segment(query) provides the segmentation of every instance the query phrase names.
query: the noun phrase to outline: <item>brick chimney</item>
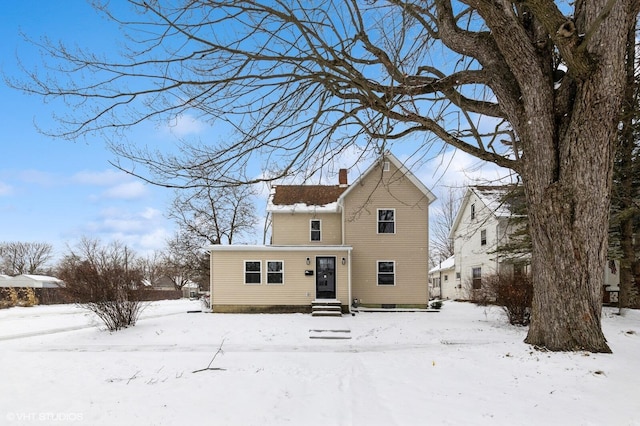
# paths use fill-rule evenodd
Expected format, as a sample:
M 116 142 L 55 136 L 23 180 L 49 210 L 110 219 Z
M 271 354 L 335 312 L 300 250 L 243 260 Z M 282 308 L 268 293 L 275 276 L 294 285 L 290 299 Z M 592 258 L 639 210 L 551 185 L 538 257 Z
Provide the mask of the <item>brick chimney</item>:
M 347 171 L 347 169 L 340 169 L 339 172 L 339 185 L 340 187 L 344 187 L 348 186 Z

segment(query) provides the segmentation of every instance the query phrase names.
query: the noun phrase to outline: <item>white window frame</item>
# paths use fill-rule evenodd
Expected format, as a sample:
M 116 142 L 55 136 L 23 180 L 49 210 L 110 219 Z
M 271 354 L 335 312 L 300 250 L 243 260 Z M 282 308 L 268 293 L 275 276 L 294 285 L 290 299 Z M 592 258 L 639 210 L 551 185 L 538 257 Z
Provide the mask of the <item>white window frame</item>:
M 481 266 L 471 267 L 471 272 L 472 290 L 477 290 L 482 288 L 482 270 Z M 479 276 L 477 277 L 474 276 L 474 273 L 476 270 L 479 271 Z M 479 286 L 477 287 L 476 288 L 475 283 L 476 279 L 479 280 Z
M 390 162 L 388 161 L 384 161 L 383 164 L 383 171 L 385 172 L 390 171 Z
M 269 285 L 284 285 L 284 261 L 282 260 L 267 260 L 266 262 L 266 266 L 265 270 L 266 274 L 266 284 Z M 269 282 L 269 276 L 272 274 L 280 274 L 281 278 L 281 282 Z M 270 271 L 269 268 L 269 264 L 272 263 L 280 263 L 281 267 L 280 271 Z
M 247 285 L 261 285 L 262 283 L 262 269 L 263 269 L 261 260 L 244 260 L 243 263 L 243 268 L 244 284 Z M 260 278 L 259 282 L 256 283 L 252 282 L 247 282 L 247 275 L 248 273 L 253 274 L 257 274 L 259 273 Z M 247 264 L 249 263 L 257 263 L 260 267 L 260 271 L 247 271 Z
M 482 229 L 480 232 L 480 240 L 481 246 L 483 246 L 487 245 L 487 233 L 486 229 Z
M 311 219 L 310 222 L 310 241 L 313 242 L 321 242 L 322 240 L 322 220 L 320 219 Z M 319 225 L 319 229 L 315 230 L 313 228 L 313 223 L 317 221 Z M 317 232 L 319 237 L 316 241 L 312 237 L 314 232 Z
M 393 260 L 379 260 L 377 261 L 376 262 L 376 282 L 378 286 L 388 287 L 392 287 L 396 285 L 396 262 Z M 380 265 L 383 263 L 391 263 L 393 266 L 393 270 L 391 274 L 387 272 L 382 272 L 383 275 L 392 275 L 393 277 L 393 284 L 381 284 L 380 281 Z
M 376 224 L 376 228 L 377 234 L 383 235 L 387 234 L 392 235 L 396 234 L 397 222 L 396 208 L 379 208 L 378 210 L 377 208 Z M 392 211 L 393 213 L 393 220 L 391 221 L 381 221 L 380 218 L 380 212 L 382 211 Z M 380 224 L 382 223 L 392 223 L 393 225 L 393 232 L 380 232 Z
M 470 216 L 471 220 L 475 220 L 476 214 L 475 207 L 475 203 L 472 203 L 470 207 Z

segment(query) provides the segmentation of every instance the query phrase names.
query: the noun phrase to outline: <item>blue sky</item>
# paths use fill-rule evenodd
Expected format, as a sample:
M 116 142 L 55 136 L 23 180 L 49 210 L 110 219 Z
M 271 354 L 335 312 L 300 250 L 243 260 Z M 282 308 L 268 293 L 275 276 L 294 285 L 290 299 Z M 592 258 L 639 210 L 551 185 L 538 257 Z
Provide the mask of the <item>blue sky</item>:
M 41 98 L 27 95 L 8 87 L 2 82 L 0 86 L 0 122 L 2 130 L 0 138 L 0 241 L 34 241 L 51 243 L 59 254 L 65 250 L 65 244 L 73 244 L 82 236 L 96 237 L 106 242 L 116 239 L 126 243 L 141 254 L 163 248 L 166 240 L 174 231 L 174 224 L 165 217 L 174 193 L 170 190 L 152 186 L 119 171 L 108 163 L 115 158 L 99 137 L 73 142 L 49 137 L 37 132 L 34 122 L 45 128 L 56 128 L 52 116 L 58 105 L 44 103 Z M 21 77 L 17 65 L 17 56 L 29 67 L 43 65 L 36 50 L 22 39 L 21 32 L 36 40 L 45 37 L 71 45 L 86 46 L 107 52 L 117 47 L 117 26 L 97 14 L 85 0 L 52 1 L 48 0 L 23 0 L 18 2 L 5 2 L 0 13 L 0 68 L 3 74 L 12 77 Z M 479 175 L 495 178 L 500 174 L 490 167 L 478 167 L 478 161 L 459 152 L 451 162 L 452 152 L 448 152 L 413 171 L 437 196 L 443 185 L 460 184 Z M 131 139 L 144 138 L 145 142 L 157 147 L 169 147 L 177 142 L 177 137 L 204 137 L 213 130 L 204 123 L 186 117 L 173 128 L 148 127 L 135 130 Z M 394 154 L 403 160 L 403 152 L 394 148 Z M 258 236 L 250 242 L 260 242 Z M 351 173 L 350 180 L 357 178 Z

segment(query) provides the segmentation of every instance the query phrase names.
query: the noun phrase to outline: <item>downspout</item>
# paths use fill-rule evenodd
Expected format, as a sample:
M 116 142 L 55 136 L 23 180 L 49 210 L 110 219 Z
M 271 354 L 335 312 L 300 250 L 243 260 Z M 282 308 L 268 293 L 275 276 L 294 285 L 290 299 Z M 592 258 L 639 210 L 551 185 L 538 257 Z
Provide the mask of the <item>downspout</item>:
M 352 311 L 352 297 L 351 276 L 351 250 L 348 250 L 347 254 L 347 258 L 348 278 L 347 276 L 348 282 L 348 300 L 349 312 L 351 315 L 355 315 Z
M 348 305 L 349 313 L 353 316 L 352 307 L 352 290 L 351 255 L 351 250 L 347 250 L 347 264 L 348 272 L 347 270 L 348 300 Z M 341 212 L 341 244 L 343 247 L 346 245 L 345 234 L 345 211 L 343 201 L 343 199 L 339 199 L 338 204 L 340 208 Z
M 214 260 L 213 255 L 214 251 L 210 248 L 210 285 L 209 308 L 212 313 L 213 311 L 213 307 L 214 281 L 213 277 L 214 269 Z

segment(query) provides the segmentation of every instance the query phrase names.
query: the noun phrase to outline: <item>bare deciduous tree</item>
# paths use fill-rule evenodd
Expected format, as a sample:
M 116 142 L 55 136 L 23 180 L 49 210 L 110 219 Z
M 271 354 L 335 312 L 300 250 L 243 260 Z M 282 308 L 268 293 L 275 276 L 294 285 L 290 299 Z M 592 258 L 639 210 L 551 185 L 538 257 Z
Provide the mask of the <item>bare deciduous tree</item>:
M 255 191 L 249 186 L 216 187 L 204 183 L 201 187 L 177 190 L 176 195 L 169 213 L 169 217 L 175 220 L 180 229 L 185 233 L 192 236 L 197 240 L 212 244 L 231 244 L 237 236 L 253 231 L 257 221 L 254 202 Z
M 443 194 L 445 195 L 438 198 L 439 204 L 431 214 L 432 222 L 430 231 L 431 239 L 429 254 L 433 266 L 444 260 L 454 255 L 454 245 L 450 235 L 454 222 L 464 196 L 464 188 L 460 187 L 447 187 Z
M 32 274 L 41 273 L 46 265 L 53 257 L 53 248 L 49 243 L 26 242 L 2 242 L 0 245 L 0 270 L 9 275 Z
M 201 257 L 203 255 L 205 244 L 203 240 L 199 238 L 194 238 L 192 234 L 179 229 L 172 238 L 167 241 L 167 248 L 163 258 L 163 269 L 164 275 L 172 281 L 176 289 L 180 290 L 191 281 L 195 281 L 201 275 L 200 270 L 202 264 Z
M 610 351 L 601 329 L 601 282 L 606 262 L 607 235 L 613 161 L 625 76 L 627 35 L 640 10 L 639 0 L 517 1 L 500 0 L 360 1 L 197 1 L 183 2 L 130 0 L 138 15 L 121 19 L 109 13 L 108 2 L 98 8 L 122 25 L 131 49 L 118 59 L 44 42 L 41 46 L 50 59 L 46 74 L 29 72 L 30 82 L 11 84 L 45 97 L 62 97 L 71 107 L 60 136 L 77 137 L 93 131 L 118 132 L 145 120 L 173 118 L 188 113 L 235 128 L 237 136 L 209 144 L 184 145 L 177 156 L 114 142 L 114 151 L 128 159 L 146 165 L 151 173 L 143 178 L 169 186 L 193 186 L 192 169 L 215 170 L 217 186 L 256 180 L 239 178 L 238 171 L 253 161 L 269 160 L 273 179 L 300 170 L 317 170 L 354 144 L 381 151 L 401 142 L 415 150 L 417 159 L 425 156 L 430 148 L 429 135 L 467 153 L 516 171 L 523 179 L 530 221 L 534 291 L 531 326 L 525 342 L 552 350 Z
M 99 240 L 83 237 L 75 248 L 69 248 L 58 268 L 58 275 L 65 283 L 65 292 L 73 302 L 84 308 L 93 312 L 102 320 L 109 330 L 113 331 L 135 325 L 144 305 L 139 296 L 141 289 L 143 276 L 141 270 L 137 266 L 137 260 L 135 254 L 127 247 L 117 241 L 105 246 Z

